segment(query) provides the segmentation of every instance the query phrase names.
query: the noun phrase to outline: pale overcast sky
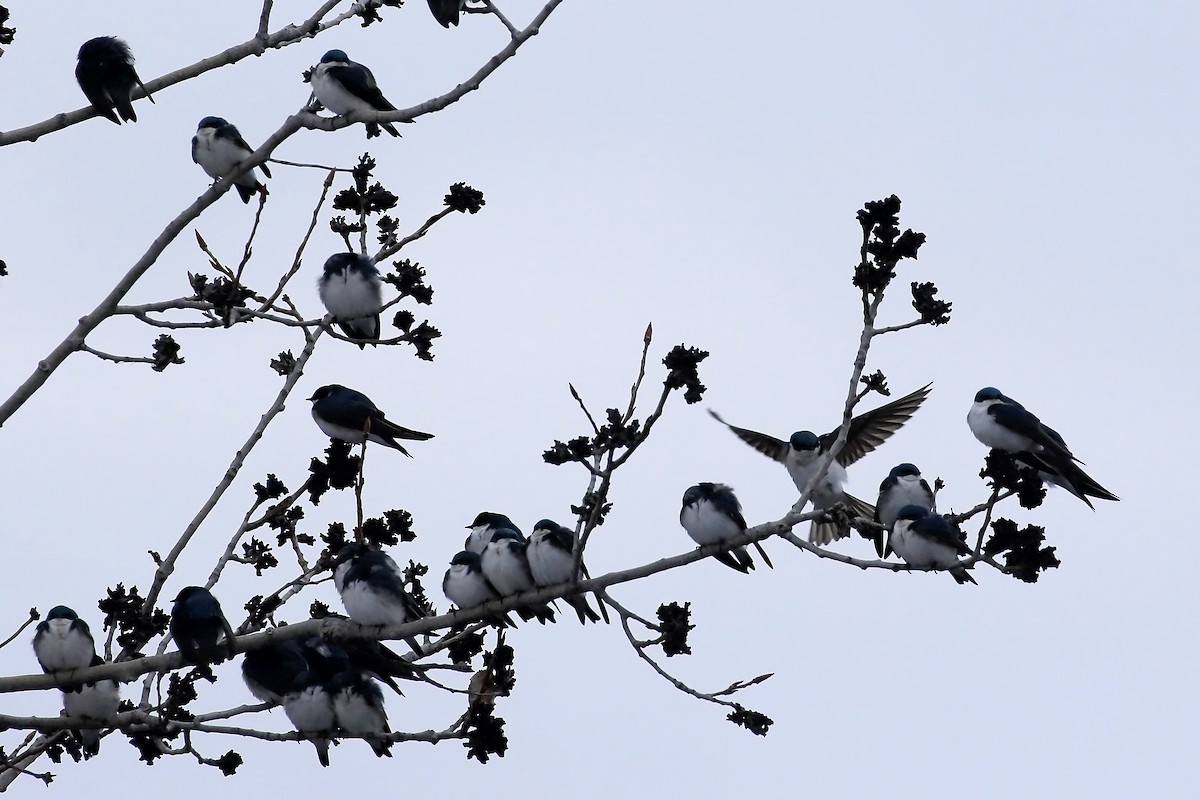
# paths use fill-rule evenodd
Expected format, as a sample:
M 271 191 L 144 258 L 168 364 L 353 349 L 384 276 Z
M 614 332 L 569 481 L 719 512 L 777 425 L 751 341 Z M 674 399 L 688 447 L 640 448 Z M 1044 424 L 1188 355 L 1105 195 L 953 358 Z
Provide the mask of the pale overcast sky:
M 861 571 L 767 541 L 776 568 L 741 576 L 710 560 L 614 590 L 619 599 L 648 617 L 662 601 L 692 601 L 694 654 L 663 665 L 704 692 L 771 671 L 775 677 L 737 697 L 776 722 L 765 739 L 727 723 L 722 709 L 679 694 L 636 658 L 617 626 L 525 625 L 510 636 L 517 653 L 517 689 L 496 711 L 508 721 L 509 755 L 481 767 L 457 743 L 400 745 L 379 761 L 362 742 L 343 742 L 322 770 L 308 744 L 196 737 L 207 756 L 237 748 L 247 760 L 233 779 L 179 756 L 145 767 L 121 736 L 106 737 L 100 759 L 51 768 L 57 796 L 310 796 L 351 790 L 448 797 L 776 796 L 945 798 L 1191 796 L 1197 743 L 1196 622 L 1200 601 L 1176 498 L 1186 498 L 1194 436 L 1167 397 L 1193 389 L 1198 73 L 1194 2 L 806 3 L 747 4 L 566 0 L 533 41 L 462 102 L 403 127 L 403 138 L 365 140 L 362 127 L 298 133 L 275 152 L 282 159 L 348 166 L 370 149 L 407 233 L 439 208 L 448 185 L 463 180 L 486 193 L 480 214 L 452 216 L 403 253 L 427 268 L 435 304 L 415 310 L 443 331 L 428 364 L 401 350 L 323 341 L 291 400 L 180 564 L 163 597 L 205 579 L 267 471 L 294 488 L 325 443 L 303 398 L 332 381 L 363 389 L 398 422 L 437 434 L 407 458 L 377 449 L 368 458 L 367 512 L 408 508 L 420 537 L 394 554 L 431 564 L 430 595 L 441 608 L 440 576 L 478 510 L 506 511 L 527 533 L 542 516 L 566 523 L 587 482 L 583 470 L 544 465 L 542 450 L 587 428 L 566 387 L 571 381 L 596 411 L 626 402 L 647 321 L 656 330 L 648 381 L 662 380 L 661 356 L 680 341 L 712 352 L 700 371 L 709 392 L 695 407 L 674 396 L 661 425 L 614 484 L 614 510 L 587 550 L 593 575 L 638 565 L 691 548 L 677 518 L 682 490 L 701 479 L 734 485 L 752 524 L 782 517 L 797 495 L 785 471 L 733 438 L 703 411 L 779 436 L 836 425 L 858 337 L 860 300 L 851 283 L 862 203 L 898 193 L 902 225 L 928 234 L 919 261 L 906 263 L 882 319 L 908 321 L 907 282 L 933 280 L 955 307 L 951 325 L 887 336 L 871 353 L 898 396 L 933 380 L 933 395 L 906 428 L 850 470 L 850 491 L 870 501 L 890 467 L 905 460 L 946 481 L 940 508 L 963 510 L 987 498 L 979 473 L 985 453 L 964 422 L 975 391 L 993 384 L 1058 428 L 1097 480 L 1123 499 L 1091 510 L 1061 490 L 1034 513 L 1006 504 L 1003 514 L 1045 527 L 1063 565 L 1029 586 L 983 567 L 965 588 L 943 575 Z M 449 91 L 504 45 L 508 34 L 492 16 L 470 16 L 448 32 L 415 0 L 366 30 L 354 23 L 171 88 L 137 104 L 138 124 L 119 127 L 99 118 L 2 150 L 0 303 L 4 312 L 0 397 L 7 397 L 210 181 L 188 155 L 199 118 L 225 116 L 256 146 L 308 98 L 300 73 L 336 46 L 372 68 L 386 96 L 403 108 Z M 303 343 L 295 332 L 260 324 L 177 334 L 187 363 L 161 373 L 74 355 L 0 431 L 6 577 L 0 639 L 34 606 L 72 605 L 99 632 L 98 598 L 117 581 L 147 587 L 154 568 L 145 551 L 169 549 L 280 387 L 267 361 Z M 84 105 L 72 73 L 78 45 L 99 34 L 126 38 L 146 82 L 251 37 L 260 6 L 244 1 L 8 4 L 18 36 L 0 59 L 0 129 L 11 130 Z M 206 267 L 191 230 L 235 263 L 254 214 L 230 193 L 177 239 L 130 294 L 130 303 L 187 295 L 187 273 Z M 278 165 L 247 281 L 270 289 L 307 226 L 324 173 Z M 460 713 L 461 699 L 415 688 L 387 703 L 395 730 L 442 730 Z M 341 247 L 323 216 L 290 296 L 310 318 L 321 312 L 314 285 L 323 258 Z M 235 565 L 216 590 L 228 612 L 285 581 L 284 566 L 259 580 Z M 144 355 L 159 331 L 115 319 L 88 340 L 101 350 Z M 232 662 L 196 707 L 208 711 L 251 701 Z M 56 715 L 57 691 L 5 695 L 0 713 Z M 309 511 L 304 531 L 353 518 L 353 497 L 342 492 Z M 36 672 L 27 636 L 0 650 L 0 675 Z M 276 2 L 272 28 L 309 16 L 316 0 Z M 285 618 L 300 620 L 313 597 L 338 604 L 327 583 L 305 594 Z M 541 3 L 511 0 L 500 7 L 521 27 Z M 868 558 L 870 545 L 856 537 L 835 549 Z M 253 724 L 289 730 L 280 709 Z M 38 782 L 22 778 L 16 796 L 45 795 Z

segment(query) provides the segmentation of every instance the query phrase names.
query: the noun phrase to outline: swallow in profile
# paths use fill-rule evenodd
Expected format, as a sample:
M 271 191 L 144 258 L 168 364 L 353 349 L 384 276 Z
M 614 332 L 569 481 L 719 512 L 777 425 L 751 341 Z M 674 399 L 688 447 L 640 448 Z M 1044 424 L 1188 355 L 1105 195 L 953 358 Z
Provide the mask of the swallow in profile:
M 518 539 L 514 531 L 503 528 L 496 531 L 481 555 L 481 568 L 484 575 L 499 594 L 504 598 L 536 589 L 536 585 L 532 576 L 526 552 L 527 544 Z M 516 608 L 519 616 L 526 621 L 536 618 L 542 624 L 555 621 L 554 612 L 547 604 Z
M 977 439 L 988 447 L 1012 454 L 1014 458 L 1037 470 L 1042 480 L 1062 487 L 1094 509 L 1090 498 L 1118 501 L 1118 497 L 1087 475 L 1079 466 L 1082 462 L 1074 456 L 1059 433 L 1041 422 L 1038 417 L 993 387 L 985 387 L 977 393 L 967 418 L 969 427 Z
M 917 505 L 929 511 L 935 511 L 935 495 L 917 467 L 910 463 L 902 463 L 893 468 L 881 484 L 875 510 L 874 520 L 890 532 L 901 508 L 908 505 Z M 887 537 L 885 533 L 876 533 L 870 537 L 880 558 L 886 558 L 891 551 L 886 542 Z
M 367 343 L 376 344 L 380 335 L 380 312 L 383 304 L 382 291 L 382 282 L 379 271 L 368 256 L 351 253 L 336 253 L 326 260 L 318 286 L 319 297 L 346 337 L 358 343 L 361 350 Z
M 424 611 L 405 590 L 403 574 L 393 559 L 381 551 L 371 549 L 360 543 L 348 543 L 340 549 L 334 559 L 334 583 L 349 617 L 362 625 L 375 626 L 401 625 L 426 616 Z M 405 639 L 417 655 L 423 655 L 424 651 L 414 636 Z
M 871 505 L 846 493 L 842 487 L 847 479 L 846 468 L 872 451 L 899 429 L 915 412 L 929 394 L 931 384 L 904 397 L 851 419 L 844 445 L 830 464 L 823 480 L 812 488 L 809 498 L 816 510 L 828 509 L 839 503 L 844 504 L 852 515 L 873 520 L 875 511 Z M 837 439 L 838 428 L 820 437 L 808 430 L 794 432 L 787 442 L 768 435 L 727 424 L 716 412 L 709 410 L 710 414 L 746 443 L 785 466 L 795 485 L 802 492 L 816 475 L 818 464 Z M 812 521 L 809 540 L 819 546 L 849 535 L 849 525 L 832 520 L 824 521 L 818 518 Z
M 136 122 L 137 118 L 131 102 L 131 93 L 135 85 L 141 88 L 148 100 L 154 101 L 134 69 L 134 59 L 128 45 L 116 37 L 102 36 L 88 40 L 79 49 L 75 77 L 89 102 L 98 113 L 120 126 L 121 121 Z
M 200 165 L 206 174 L 215 181 L 235 172 L 254 150 L 244 139 L 236 127 L 220 117 L 209 116 L 201 119 L 196 133 L 191 140 L 191 154 L 194 162 Z M 267 194 L 266 187 L 256 177 L 254 170 L 250 168 L 235 179 L 235 187 L 243 202 L 247 204 L 256 193 Z M 266 163 L 257 166 L 267 178 L 272 177 Z
M 710 482 L 702 482 L 688 488 L 684 493 L 679 517 L 680 523 L 691 538 L 700 546 L 716 544 L 740 535 L 746 531 L 747 525 L 742 514 L 740 503 L 729 486 Z M 721 563 L 742 573 L 755 569 L 755 565 L 745 546 L 738 546 L 730 550 L 714 553 L 713 557 Z
M 500 530 L 508 530 L 515 534 L 516 541 L 525 542 L 526 538 L 517 526 L 506 515 L 493 512 L 480 512 L 466 528 L 471 531 L 464 542 L 464 549 L 475 553 L 482 554 L 487 545 L 492 541 L 494 534 Z
M 111 718 L 117 714 L 120 702 L 119 685 L 115 679 L 101 679 L 63 692 L 63 700 L 64 710 L 67 716 L 85 723 L 93 723 L 92 727 L 82 724 L 72 730 L 80 742 L 85 759 L 97 755 L 100 748 L 100 731 Z M 94 654 L 89 666 L 100 666 L 106 663 L 100 656 Z
M 488 602 L 500 599 L 500 595 L 483 574 L 480 554 L 469 550 L 462 550 L 453 557 L 443 579 L 442 586 L 444 595 L 461 610 L 471 609 Z M 499 627 L 515 626 L 514 622 L 506 613 L 499 616 L 488 617 L 488 621 Z
M 343 50 L 335 49 L 326 52 L 311 73 L 310 79 L 313 95 L 319 103 L 334 114 L 342 116 L 354 113 L 396 111 L 396 107 L 383 96 L 371 70 L 364 65 L 351 61 Z M 376 123 L 368 122 L 368 137 L 377 132 L 374 126 L 379 125 L 393 137 L 401 136 L 391 122 Z
M 32 643 L 35 656 L 45 673 L 82 669 L 91 666 L 96 656 L 93 637 L 88 626 L 70 607 L 56 606 L 49 611 L 46 618 L 37 625 Z
M 958 559 L 959 555 L 971 555 L 971 551 L 944 516 L 932 512 L 918 505 L 907 505 L 899 511 L 889 541 L 891 548 L 910 566 L 948 570 L 958 584 L 977 583 Z
M 574 557 L 575 535 L 573 531 L 548 519 L 543 519 L 536 523 L 527 545 L 526 552 L 531 574 L 537 587 L 550 586 L 574 580 Z M 585 594 L 578 593 L 563 596 L 564 600 L 575 610 L 581 624 L 600 621 L 600 616 L 588 603 Z M 586 573 L 581 564 L 581 573 Z
M 174 600 L 169 623 L 170 632 L 186 663 L 195 666 L 201 675 L 211 682 L 216 679 L 208 665 L 224 660 L 235 652 L 234 633 L 214 595 L 204 587 L 190 586 L 181 590 Z
M 360 392 L 340 385 L 333 384 L 320 387 L 308 400 L 313 401 L 312 415 L 319 428 L 331 438 L 353 444 L 363 443 L 364 439 L 396 449 L 407 456 L 411 456 L 397 439 L 423 441 L 433 438 L 431 434 L 405 428 L 390 422 L 368 397 Z
M 459 24 L 461 14 L 465 5 L 465 0 L 427 0 L 430 10 L 435 20 L 445 28 Z

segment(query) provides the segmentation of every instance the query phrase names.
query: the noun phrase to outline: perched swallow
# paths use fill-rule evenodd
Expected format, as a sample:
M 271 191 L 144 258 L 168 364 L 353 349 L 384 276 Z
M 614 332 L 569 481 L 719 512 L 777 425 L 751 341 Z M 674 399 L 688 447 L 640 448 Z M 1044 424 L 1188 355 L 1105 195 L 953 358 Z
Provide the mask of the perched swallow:
M 106 722 L 117 714 L 120 702 L 119 684 L 113 679 L 102 679 L 71 690 L 64 690 L 63 697 L 64 710 L 67 716 L 86 722 L 100 723 L 93 727 L 79 726 L 73 730 L 80 742 L 86 759 L 98 754 L 100 746 L 100 731 Z M 94 654 L 89 666 L 99 666 L 106 663 L 100 656 Z
M 334 49 L 325 53 L 312 71 L 310 79 L 313 94 L 317 101 L 332 113 L 341 116 L 353 113 L 395 111 L 396 107 L 383 96 L 370 69 L 363 65 L 351 61 L 343 50 Z M 373 125 L 377 124 L 394 137 L 401 136 L 391 122 L 378 123 L 368 123 L 368 135 Z
M 392 742 L 377 737 L 390 735 L 382 691 L 375 682 L 356 669 L 351 668 L 340 672 L 329 682 L 328 691 L 332 695 L 336 726 L 343 732 L 355 736 L 364 736 L 377 756 L 391 757 L 390 748 Z
M 458 26 L 461 13 L 465 5 L 465 0 L 428 0 L 428 4 L 433 16 L 438 23 L 447 28 L 452 25 Z
M 342 547 L 334 559 L 334 584 L 350 618 L 363 625 L 376 626 L 400 625 L 424 617 L 424 610 L 405 592 L 403 574 L 394 561 L 386 554 L 357 543 L 351 543 Z M 423 650 L 414 636 L 405 639 L 417 655 L 424 655 Z
M 244 682 L 253 696 L 265 702 L 280 704 L 285 696 L 295 685 L 300 676 L 310 668 L 302 643 L 293 639 L 247 652 L 243 659 L 241 669 Z
M 851 419 L 844 445 L 830 465 L 823 480 L 812 489 L 810 496 L 814 509 L 826 509 L 843 502 L 852 515 L 873 520 L 875 511 L 871 505 L 844 492 L 843 486 L 847 478 L 845 469 L 879 446 L 910 418 L 929 394 L 931 384 L 904 397 Z M 750 446 L 784 465 L 801 493 L 815 475 L 819 461 L 829 450 L 837 438 L 838 428 L 820 437 L 809 431 L 797 431 L 785 442 L 768 435 L 730 425 L 711 409 L 710 414 Z M 850 526 L 831 521 L 813 519 L 808 540 L 820 546 L 848 535 Z
M 122 120 L 136 123 L 137 117 L 131 102 L 131 93 L 135 84 L 143 90 L 147 99 L 154 101 L 134 69 L 134 59 L 128 45 L 123 41 L 114 37 L 102 36 L 87 41 L 80 47 L 75 74 L 77 81 L 91 105 L 101 115 L 120 125 Z
M 49 611 L 46 618 L 37 625 L 32 643 L 34 652 L 44 672 L 48 673 L 88 668 L 96 657 L 93 637 L 88 626 L 72 609 L 65 606 L 56 606 Z
M 514 531 L 502 528 L 496 531 L 481 555 L 481 568 L 484 575 L 502 597 L 507 597 L 535 589 L 536 585 L 531 574 L 526 552 L 526 543 L 518 539 Z M 555 621 L 553 610 L 546 604 L 517 608 L 517 613 L 525 622 L 536 617 L 541 624 Z
M 202 119 L 191 142 L 191 154 L 194 161 L 215 181 L 236 171 L 254 150 L 243 138 L 236 127 L 219 117 L 209 116 Z M 247 204 L 256 193 L 268 194 L 266 188 L 258 179 L 251 168 L 243 173 L 235 180 L 235 186 L 243 202 Z M 266 177 L 272 177 L 268 167 L 265 163 L 258 166 Z
M 1064 488 L 1095 510 L 1089 497 L 1114 501 L 1120 500 L 1084 472 L 1078 465 L 1084 463 L 1074 456 L 1059 433 L 1042 423 L 1039 418 L 993 387 L 986 387 L 977 393 L 967 418 L 969 426 L 976 438 L 988 447 L 1010 453 L 1018 460 L 1037 470 L 1041 478 Z
M 423 441 L 433 438 L 431 434 L 405 428 L 391 423 L 367 396 L 357 391 L 340 385 L 333 384 L 321 387 L 308 399 L 313 402 L 312 415 L 319 428 L 329 437 L 353 444 L 363 443 L 364 439 L 396 449 L 407 456 L 412 456 L 396 439 Z
M 223 614 L 219 603 L 209 590 L 202 587 L 190 586 L 181 590 L 173 602 L 169 627 L 171 635 L 186 662 L 196 667 L 200 674 L 210 681 L 216 680 L 208 665 L 220 662 L 234 653 L 234 632 Z
M 337 253 L 326 259 L 322 276 L 318 282 L 318 294 L 327 311 L 331 314 L 346 337 L 359 343 L 360 349 L 364 349 L 366 343 L 374 344 L 380 337 L 380 312 L 383 303 L 382 292 L 382 282 L 379 271 L 369 257 L 353 253 Z
M 575 535 L 573 531 L 548 519 L 542 519 L 535 525 L 526 549 L 531 576 L 538 587 L 549 586 L 573 580 Z M 585 594 L 580 593 L 562 597 L 576 612 L 582 625 L 588 621 L 599 622 L 600 617 L 587 602 Z
M 328 678 L 315 669 L 309 669 L 302 673 L 282 700 L 285 713 L 295 728 L 306 736 L 316 748 L 321 766 L 329 767 L 329 755 L 330 737 L 336 732 L 336 717 L 333 697 L 327 684 Z
M 929 511 L 935 511 L 935 496 L 929 485 L 922 477 L 918 468 L 910 463 L 902 463 L 893 468 L 881 484 L 875 510 L 874 520 L 882 525 L 887 531 L 891 531 L 901 508 L 908 505 L 917 505 Z M 877 533 L 870 537 L 880 558 L 886 558 L 891 551 L 886 542 L 887 537 L 886 533 Z
M 683 496 L 679 519 L 686 532 L 700 546 L 715 544 L 740 535 L 746 531 L 747 526 L 741 511 L 741 506 L 729 485 L 702 482 L 687 489 Z M 716 552 L 713 557 L 721 563 L 742 573 L 747 573 L 756 567 L 744 545 L 728 551 Z
M 500 595 L 483 574 L 480 554 L 467 550 L 462 550 L 453 557 L 443 579 L 442 587 L 445 596 L 461 610 L 471 609 L 487 602 L 499 599 Z M 488 621 L 500 627 L 515 626 L 514 622 L 506 613 L 497 617 L 491 617 Z
M 889 541 L 891 548 L 910 566 L 935 568 L 948 570 L 958 584 L 977 583 L 958 560 L 957 555 L 970 555 L 971 551 L 944 517 L 918 505 L 908 505 L 899 510 Z
M 464 549 L 475 553 L 482 554 L 487 545 L 492 541 L 494 534 L 500 530 L 512 531 L 519 542 L 527 542 L 526 538 L 517 526 L 505 515 L 493 512 L 480 512 L 470 524 L 465 527 L 471 531 L 464 543 Z

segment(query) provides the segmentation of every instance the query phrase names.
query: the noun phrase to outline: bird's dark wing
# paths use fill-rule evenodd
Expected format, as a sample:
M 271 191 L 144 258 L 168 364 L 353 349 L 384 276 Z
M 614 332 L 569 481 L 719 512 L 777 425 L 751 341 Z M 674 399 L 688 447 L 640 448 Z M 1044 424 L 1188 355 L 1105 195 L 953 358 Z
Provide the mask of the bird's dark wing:
M 737 436 L 743 441 L 760 452 L 778 462 L 784 463 L 790 447 L 788 443 L 771 436 L 731 425 L 724 420 L 720 415 L 711 409 L 707 412 L 719 422 L 725 425 Z
M 390 422 L 380 414 L 372 420 L 371 432 L 382 437 L 388 437 L 408 440 L 423 441 L 433 438 L 433 434 L 408 429 Z
M 348 91 L 377 110 L 384 111 L 397 110 L 381 93 L 370 69 L 360 64 L 334 65 L 329 68 L 328 74 Z
M 907 422 L 928 396 L 932 383 L 906 396 L 853 418 L 850 423 L 845 445 L 836 458 L 842 466 L 849 466 L 876 448 Z M 821 437 L 822 449 L 831 446 L 837 435 L 837 429 Z
M 457 26 L 459 22 L 461 8 L 463 4 L 463 0 L 428 0 L 428 4 L 433 16 L 438 23 L 447 28 L 452 25 Z
M 1065 463 L 1076 460 L 1060 434 L 1042 423 L 1039 418 L 1019 405 L 1011 405 L 1003 403 L 995 403 L 986 410 L 998 424 L 1007 429 L 1027 437 L 1045 449 L 1048 460 Z

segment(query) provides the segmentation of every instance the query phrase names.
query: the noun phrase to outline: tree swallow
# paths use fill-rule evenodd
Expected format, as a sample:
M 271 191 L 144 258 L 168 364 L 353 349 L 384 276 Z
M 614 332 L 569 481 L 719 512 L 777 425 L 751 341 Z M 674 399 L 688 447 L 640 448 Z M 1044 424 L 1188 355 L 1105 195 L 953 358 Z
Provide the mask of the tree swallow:
M 935 496 L 929 485 L 922 477 L 918 468 L 910 463 L 902 463 L 893 468 L 881 484 L 875 510 L 874 520 L 884 527 L 887 531 L 891 531 L 901 508 L 910 505 L 919 506 L 929 511 L 935 511 Z M 886 558 L 891 551 L 886 542 L 887 537 L 886 533 L 877 533 L 870 537 L 880 558 Z
M 512 531 L 519 542 L 527 542 L 526 538 L 516 525 L 505 515 L 493 512 L 480 512 L 466 528 L 471 531 L 464 543 L 464 549 L 481 555 L 489 542 L 490 543 L 495 533 L 500 530 Z
M 346 337 L 359 343 L 360 349 L 365 349 L 365 343 L 376 343 L 380 335 L 380 312 L 383 304 L 382 291 L 382 282 L 379 271 L 369 257 L 353 253 L 336 253 L 325 261 L 323 274 L 318 282 L 319 297 Z
M 810 497 L 815 510 L 827 509 L 838 503 L 844 503 L 851 514 L 873 520 L 875 510 L 871 505 L 844 492 L 843 486 L 847 478 L 845 469 L 876 448 L 911 417 L 929 394 L 931 384 L 904 397 L 851 419 L 845 444 L 827 470 L 823 481 L 813 488 Z M 838 428 L 820 437 L 807 430 L 797 431 L 785 442 L 768 435 L 730 425 L 711 409 L 710 414 L 750 446 L 784 465 L 797 488 L 802 492 L 816 472 L 817 464 L 837 438 Z M 849 535 L 849 526 L 832 521 L 825 522 L 813 519 L 808 540 L 820 546 Z
M 944 516 L 932 512 L 918 505 L 907 505 L 899 511 L 889 542 L 892 549 L 910 566 L 947 569 L 958 584 L 977 583 L 958 560 L 957 555 L 971 555 L 971 551 Z
M 433 434 L 408 429 L 391 423 L 367 396 L 353 389 L 334 384 L 321 387 L 308 399 L 313 402 L 312 415 L 319 428 L 329 437 L 353 444 L 363 443 L 364 439 L 396 449 L 405 455 L 412 457 L 396 439 L 423 441 L 433 438 Z
M 67 716 L 86 722 L 100 723 L 93 727 L 85 727 L 81 726 L 74 731 L 81 743 L 86 759 L 98 754 L 100 746 L 100 730 L 118 711 L 120 701 L 119 686 L 115 679 L 104 679 L 69 690 L 64 690 L 63 697 L 64 710 Z M 100 666 L 106 662 L 98 655 L 93 655 L 89 666 Z
M 91 105 L 101 115 L 120 125 L 122 120 L 136 123 L 137 117 L 132 105 L 130 95 L 135 84 L 141 87 L 147 98 L 154 102 L 134 69 L 134 59 L 128 45 L 116 37 L 102 36 L 87 41 L 80 47 L 75 74 L 77 81 Z
M 32 643 L 34 652 L 44 672 L 49 673 L 88 668 L 96 657 L 93 637 L 88 626 L 70 607 L 56 606 L 49 611 L 46 618 L 37 625 Z
M 538 587 L 549 586 L 573 580 L 575 535 L 573 531 L 548 519 L 543 519 L 536 523 L 526 548 L 526 553 L 532 578 Z M 576 612 L 582 625 L 588 621 L 599 622 L 600 617 L 587 602 L 585 593 L 567 595 L 563 598 Z
M 442 586 L 445 596 L 461 610 L 471 609 L 490 601 L 499 599 L 500 595 L 483 574 L 480 554 L 467 550 L 462 550 L 453 557 L 443 579 Z M 514 622 L 506 613 L 497 617 L 492 617 L 487 620 L 499 627 L 515 626 Z
M 300 675 L 283 699 L 284 712 L 295 728 L 302 733 L 313 743 L 322 766 L 328 768 L 330 739 L 336 728 L 336 719 L 333 699 L 326 682 L 328 678 L 315 669 L 308 669 Z
M 976 438 L 986 446 L 1012 454 L 1016 459 L 1038 471 L 1042 479 L 1064 488 L 1095 510 L 1089 497 L 1114 501 L 1120 500 L 1084 472 L 1078 465 L 1083 463 L 1072 454 L 1062 437 L 1019 403 L 992 387 L 985 387 L 977 393 L 967 418 L 969 426 Z
M 446 28 L 452 25 L 458 26 L 461 13 L 465 5 L 465 0 L 428 0 L 429 7 L 436 21 Z
M 171 635 L 186 662 L 195 666 L 202 676 L 213 682 L 215 678 L 208 665 L 220 662 L 235 652 L 233 630 L 223 614 L 219 603 L 209 590 L 196 586 L 189 586 L 181 590 L 173 602 L 169 627 Z
M 391 742 L 377 737 L 391 733 L 387 720 L 382 692 L 377 684 L 357 669 L 350 668 L 338 672 L 329 683 L 328 692 L 332 694 L 336 725 L 343 732 L 357 736 L 364 736 L 377 756 L 391 757 L 390 751 Z
M 513 530 L 502 528 L 496 531 L 481 555 L 481 568 L 484 575 L 503 598 L 535 589 L 536 585 L 531 574 L 526 552 L 526 543 L 519 540 Z M 517 608 L 517 613 L 525 621 L 535 618 L 542 624 L 555 621 L 554 612 L 548 605 L 541 605 Z
M 215 181 L 237 170 L 243 161 L 253 153 L 254 148 L 247 144 L 236 127 L 219 117 L 209 116 L 201 120 L 191 143 L 192 159 Z M 253 168 L 241 174 L 235 181 L 235 186 L 243 202 L 248 204 L 252 196 L 258 193 L 267 194 L 266 187 L 256 178 Z M 267 177 L 271 177 L 269 169 L 265 163 L 258 166 Z
M 370 69 L 364 65 L 350 61 L 346 53 L 338 49 L 327 51 L 312 72 L 310 78 L 313 94 L 317 101 L 331 112 L 340 116 L 355 113 L 378 111 L 395 111 L 396 107 L 383 96 Z M 401 136 L 391 122 L 377 123 L 391 135 L 395 137 Z
M 265 702 L 280 704 L 289 690 L 293 688 L 301 675 L 310 668 L 302 644 L 295 640 L 288 640 L 281 643 L 260 648 L 246 653 L 243 659 L 241 669 L 244 682 L 253 696 Z
M 686 532 L 700 546 L 715 544 L 740 535 L 746 531 L 747 526 L 741 511 L 740 503 L 729 486 L 708 482 L 702 482 L 687 489 L 684 494 L 679 519 Z M 728 551 L 715 553 L 713 557 L 721 563 L 742 573 L 747 573 L 755 568 L 754 562 L 744 546 L 740 546 Z
M 404 580 L 401 570 L 387 554 L 358 543 L 351 543 L 342 547 L 334 559 L 334 583 L 349 617 L 362 625 L 373 626 L 399 625 L 424 617 L 424 612 L 403 588 Z M 408 637 L 406 641 L 417 655 L 424 655 L 423 650 L 415 637 Z

